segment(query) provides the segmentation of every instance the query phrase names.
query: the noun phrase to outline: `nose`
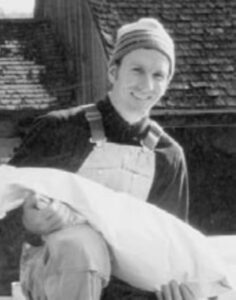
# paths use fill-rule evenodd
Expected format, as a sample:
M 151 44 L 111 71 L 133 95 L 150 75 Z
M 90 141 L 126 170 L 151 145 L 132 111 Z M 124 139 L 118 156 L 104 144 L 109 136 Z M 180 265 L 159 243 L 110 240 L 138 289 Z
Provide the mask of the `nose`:
M 143 76 L 142 80 L 141 85 L 143 92 L 150 92 L 154 90 L 154 81 L 152 77 L 153 76 L 148 75 L 144 75 L 146 76 Z

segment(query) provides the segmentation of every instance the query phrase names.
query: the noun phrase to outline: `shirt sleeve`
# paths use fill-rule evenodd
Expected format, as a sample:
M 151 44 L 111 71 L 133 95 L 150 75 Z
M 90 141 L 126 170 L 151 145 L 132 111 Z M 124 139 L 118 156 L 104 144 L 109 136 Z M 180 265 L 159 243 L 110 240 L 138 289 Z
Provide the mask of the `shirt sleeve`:
M 56 148 L 55 139 L 53 139 L 53 135 L 55 138 L 56 126 L 55 121 L 45 116 L 35 119 L 28 133 L 23 140 L 21 144 L 8 164 L 18 167 L 39 167 L 46 166 L 46 157 Z M 21 206 L 20 208 L 9 213 L 7 217 L 4 221 L 6 224 L 5 228 L 14 227 L 15 229 L 13 232 L 15 241 L 19 242 L 16 244 L 20 244 L 24 241 L 36 246 L 41 245 L 42 241 L 39 235 L 35 235 L 26 230 L 23 226 L 22 221 L 22 216 L 23 212 Z M 18 255 L 21 251 L 17 248 L 16 252 Z
M 54 119 L 47 116 L 43 116 L 35 120 L 28 133 L 23 140 L 21 144 L 10 161 L 9 160 L 9 164 L 19 167 L 21 166 L 26 167 L 28 166 L 33 167 L 35 166 L 40 167 L 46 165 L 46 160 L 49 155 L 56 154 L 59 148 L 59 146 L 56 138 L 57 132 L 57 125 Z
M 188 221 L 189 205 L 189 192 L 188 175 L 186 161 L 184 153 L 182 149 L 179 145 L 174 145 L 170 146 L 171 149 L 168 154 L 168 150 L 162 151 L 160 156 L 157 152 L 156 163 L 156 172 L 152 188 L 150 192 L 149 198 L 149 202 L 150 202 L 167 211 L 175 215 L 185 221 Z

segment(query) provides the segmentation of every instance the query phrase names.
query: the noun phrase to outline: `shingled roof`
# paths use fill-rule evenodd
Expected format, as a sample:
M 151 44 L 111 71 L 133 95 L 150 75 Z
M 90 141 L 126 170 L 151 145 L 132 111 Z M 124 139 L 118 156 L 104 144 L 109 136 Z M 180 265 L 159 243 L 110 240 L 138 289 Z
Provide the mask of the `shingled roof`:
M 0 108 L 1 112 L 6 111 L 20 111 L 29 109 L 38 111 L 51 109 L 71 105 L 71 90 L 62 89 L 70 85 L 65 68 L 65 60 L 62 49 L 57 44 L 54 33 L 52 31 L 50 23 L 46 21 L 39 21 L 28 19 L 2 19 L 0 23 Z
M 160 108 L 173 108 L 201 110 L 205 111 L 208 109 L 215 111 L 236 111 L 236 2 L 233 0 L 216 0 L 212 1 L 198 0 L 163 0 L 159 1 L 153 0 L 88 0 L 96 23 L 104 44 L 105 50 L 108 56 L 112 48 L 116 30 L 121 24 L 135 20 L 140 17 L 147 16 L 157 17 L 164 24 L 175 40 L 177 61 L 176 69 L 176 73 L 166 96 L 160 104 Z

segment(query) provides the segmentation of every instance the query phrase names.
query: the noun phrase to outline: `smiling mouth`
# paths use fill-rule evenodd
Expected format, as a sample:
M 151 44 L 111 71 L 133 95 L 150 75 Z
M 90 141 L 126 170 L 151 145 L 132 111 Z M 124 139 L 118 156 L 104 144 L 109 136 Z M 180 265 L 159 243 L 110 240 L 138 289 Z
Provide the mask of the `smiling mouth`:
M 133 98 L 134 98 L 138 101 L 143 101 L 144 102 L 152 100 L 152 97 L 151 96 L 143 97 L 137 96 L 136 94 L 132 93 L 131 94 Z

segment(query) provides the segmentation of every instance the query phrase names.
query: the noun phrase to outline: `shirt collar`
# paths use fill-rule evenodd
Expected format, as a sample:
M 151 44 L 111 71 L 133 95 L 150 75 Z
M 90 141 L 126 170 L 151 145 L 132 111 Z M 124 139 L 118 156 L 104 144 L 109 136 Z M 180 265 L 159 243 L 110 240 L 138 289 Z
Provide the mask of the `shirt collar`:
M 112 140 L 129 140 L 138 141 L 143 138 L 146 134 L 150 127 L 150 123 L 151 121 L 149 117 L 145 117 L 138 122 L 134 124 L 129 124 L 117 111 L 112 104 L 108 96 L 103 100 L 98 102 L 97 106 L 102 115 L 103 120 L 103 124 L 106 132 L 107 137 Z

